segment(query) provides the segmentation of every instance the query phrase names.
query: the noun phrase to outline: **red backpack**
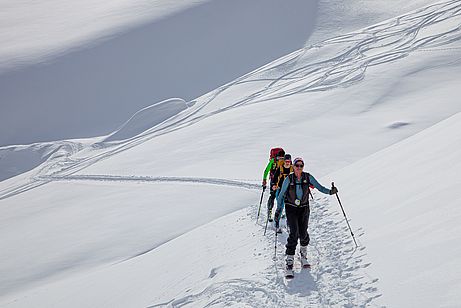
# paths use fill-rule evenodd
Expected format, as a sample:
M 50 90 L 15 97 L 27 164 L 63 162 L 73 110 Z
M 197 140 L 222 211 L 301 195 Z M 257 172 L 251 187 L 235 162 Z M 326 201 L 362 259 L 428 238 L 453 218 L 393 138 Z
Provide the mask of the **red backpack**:
M 274 174 L 277 167 L 277 162 L 276 157 L 279 156 L 283 156 L 285 155 L 285 151 L 281 148 L 279 147 L 277 148 L 272 148 L 270 152 L 270 159 L 274 159 L 275 161 L 270 171 L 270 178 L 272 182 L 273 180 Z
M 280 147 L 278 148 L 272 148 L 270 151 L 270 159 L 274 158 L 275 159 L 280 152 L 282 153 L 279 155 L 278 156 L 284 156 L 285 154 L 285 152 L 282 147 L 281 149 Z

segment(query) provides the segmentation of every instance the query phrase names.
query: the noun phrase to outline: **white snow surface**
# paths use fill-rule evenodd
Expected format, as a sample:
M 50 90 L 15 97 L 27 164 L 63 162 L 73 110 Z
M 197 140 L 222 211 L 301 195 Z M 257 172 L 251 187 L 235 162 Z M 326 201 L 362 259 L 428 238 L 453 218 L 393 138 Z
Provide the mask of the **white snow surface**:
M 0 148 L 0 247 L 0 307 L 323 307 L 457 307 L 461 301 L 461 231 L 459 226 L 461 195 L 457 189 L 460 184 L 461 108 L 458 98 L 461 69 L 461 1 L 444 1 L 431 4 L 427 1 L 407 1 L 401 6 L 409 9 L 420 8 L 402 15 L 396 8 L 379 5 L 369 16 L 367 27 L 352 29 L 354 22 L 346 22 L 345 28 L 352 31 L 317 41 L 261 67 L 193 100 L 171 99 L 143 108 L 112 133 L 98 137 Z M 294 156 L 304 156 L 306 168 L 326 187 L 334 180 L 358 245 L 356 249 L 336 198 L 315 192 L 311 206 L 309 258 L 313 269 L 304 271 L 295 261 L 295 279 L 289 282 L 283 278 L 283 259 L 286 231 L 275 239 L 272 225 L 264 235 L 266 194 L 259 219 L 255 224 L 261 193 L 260 180 L 272 146 L 282 146 Z M 350 6 L 367 8 L 366 1 L 354 1 Z M 319 6 L 319 16 L 330 16 L 325 7 Z M 388 14 L 399 16 L 375 23 Z M 313 31 L 312 38 L 323 37 L 322 33 Z M 341 11 L 332 4 L 330 11 Z M 110 109 L 103 116 L 111 117 Z

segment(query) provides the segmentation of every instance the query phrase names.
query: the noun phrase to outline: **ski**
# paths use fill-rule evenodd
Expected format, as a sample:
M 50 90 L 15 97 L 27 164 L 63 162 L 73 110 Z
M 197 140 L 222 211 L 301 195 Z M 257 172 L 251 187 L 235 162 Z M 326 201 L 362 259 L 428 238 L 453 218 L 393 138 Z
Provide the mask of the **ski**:
M 293 269 L 286 269 L 285 274 L 285 278 L 288 279 L 293 279 L 294 277 L 294 273 Z
M 301 267 L 305 269 L 309 269 L 311 268 L 311 264 L 308 263 L 307 259 L 301 258 Z

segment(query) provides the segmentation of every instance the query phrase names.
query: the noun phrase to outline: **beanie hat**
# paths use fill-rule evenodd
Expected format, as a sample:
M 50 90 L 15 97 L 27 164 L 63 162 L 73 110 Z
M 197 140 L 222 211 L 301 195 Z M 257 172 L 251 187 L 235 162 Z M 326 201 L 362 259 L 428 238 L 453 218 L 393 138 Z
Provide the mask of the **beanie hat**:
M 298 162 L 302 162 L 304 166 L 304 162 L 302 158 L 298 157 L 294 159 L 293 164 L 296 164 Z
M 292 158 L 290 154 L 285 154 L 284 159 L 285 160 L 290 160 L 290 162 Z

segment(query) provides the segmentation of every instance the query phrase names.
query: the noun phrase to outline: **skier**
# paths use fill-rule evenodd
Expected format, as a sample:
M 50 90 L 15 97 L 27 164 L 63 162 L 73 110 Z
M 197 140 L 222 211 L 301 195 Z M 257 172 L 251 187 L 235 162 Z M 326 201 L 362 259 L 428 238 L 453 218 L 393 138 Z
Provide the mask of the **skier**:
M 277 169 L 274 174 L 274 178 L 276 179 L 276 185 L 274 185 L 273 190 L 276 190 L 276 197 L 277 199 L 284 180 L 288 175 L 294 171 L 292 164 L 292 158 L 290 154 L 285 154 L 284 159 L 284 164 Z M 281 229 L 279 225 L 280 220 L 280 216 L 275 215 L 274 220 L 274 225 L 277 233 L 281 233 Z M 282 213 L 284 206 L 284 199 L 282 199 L 281 202 L 277 201 L 277 206 L 276 213 Z
M 272 210 L 274 205 L 274 201 L 276 197 L 276 192 L 273 188 L 275 184 L 275 180 L 274 176 L 275 170 L 277 170 L 279 166 L 283 165 L 283 159 L 286 152 L 281 148 L 275 148 L 271 150 L 271 158 L 265 169 L 263 176 L 262 186 L 266 188 L 268 174 L 270 173 L 270 195 L 267 202 L 267 208 L 268 220 L 272 223 Z M 274 151 L 276 153 L 273 155 Z
M 287 222 L 289 229 L 289 234 L 286 246 L 286 278 L 294 278 L 293 266 L 295 252 L 299 238 L 300 242 L 300 258 L 303 268 L 311 267 L 307 260 L 307 245 L 309 244 L 308 223 L 310 211 L 309 204 L 309 185 L 311 184 L 321 192 L 325 194 L 334 194 L 338 192 L 336 187 L 329 189 L 319 184 L 315 178 L 308 173 L 303 172 L 304 162 L 302 158 L 295 158 L 293 162 L 294 171 L 284 180 L 277 199 L 277 204 L 281 204 L 283 199 L 286 205 L 285 207 Z M 275 214 L 275 219 L 279 219 L 281 211 L 277 210 Z

